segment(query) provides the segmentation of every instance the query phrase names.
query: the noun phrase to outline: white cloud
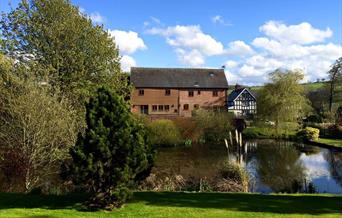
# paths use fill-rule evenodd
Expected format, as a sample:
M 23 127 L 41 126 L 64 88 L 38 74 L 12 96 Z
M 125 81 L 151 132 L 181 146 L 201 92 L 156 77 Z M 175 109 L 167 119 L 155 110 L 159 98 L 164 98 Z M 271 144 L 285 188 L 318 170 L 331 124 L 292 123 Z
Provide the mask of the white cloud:
M 226 52 L 226 53 L 230 55 L 239 55 L 243 56 L 253 54 L 254 52 L 252 48 L 244 42 L 240 40 L 235 41 L 231 42 L 230 41 L 229 46 Z
M 331 37 L 333 34 L 329 27 L 324 30 L 316 29 L 312 27 L 310 23 L 305 22 L 295 25 L 291 25 L 287 26 L 287 25 L 281 22 L 275 21 L 268 21 L 258 29 L 262 32 L 267 36 L 277 40 L 281 42 L 301 44 L 308 44 L 318 42 L 323 42 L 327 38 Z
M 199 51 L 195 49 L 190 51 L 191 52 L 186 52 L 185 50 L 178 48 L 180 49 L 176 49 L 175 51 L 178 57 L 178 60 L 182 63 L 186 65 L 194 66 L 198 66 L 203 65 L 205 61 L 203 56 Z
M 241 77 L 232 72 L 228 70 L 225 70 L 225 75 L 229 85 L 236 84 L 241 82 Z
M 211 36 L 202 32 L 202 31 L 199 25 L 187 26 L 176 25 L 178 26 L 173 26 L 165 28 L 153 28 L 148 30 L 147 33 L 156 35 L 160 35 L 165 37 L 168 44 L 173 47 L 195 49 L 207 56 L 222 54 L 225 51 L 221 42 L 217 41 Z
M 136 66 L 136 62 L 132 57 L 127 55 L 123 55 L 121 58 L 120 62 L 122 71 L 126 72 L 130 72 L 130 68 Z
M 216 40 L 211 36 L 202 32 L 201 28 L 197 25 L 185 26 L 179 25 L 163 28 L 152 28 L 146 31 L 149 34 L 156 35 L 160 35 L 165 37 L 166 41 L 169 45 L 175 49 L 177 55 L 181 63 L 186 64 L 191 64 L 191 66 L 203 64 L 205 60 L 204 59 L 205 56 L 221 55 L 225 53 L 224 47 L 222 43 Z M 190 60 L 191 57 L 195 57 L 195 60 Z
M 155 17 L 151 16 L 151 18 L 150 16 L 151 20 L 157 24 L 161 24 L 161 23 L 160 19 L 159 19 Z
M 211 18 L 212 23 L 217 24 L 221 24 L 225 26 L 229 26 L 233 25 L 229 22 L 225 21 L 221 15 L 216 15 L 212 17 Z
M 137 51 L 138 50 L 143 50 L 147 49 L 147 47 L 144 42 L 142 38 L 139 37 L 138 33 L 131 31 L 113 30 L 109 30 L 109 34 L 114 37 L 115 42 L 117 45 L 120 51 L 121 52 L 125 54 L 131 54 Z
M 231 60 L 229 60 L 225 62 L 224 66 L 226 66 L 228 68 L 233 69 L 237 67 L 238 66 L 238 62 Z
M 105 17 L 104 17 L 98 12 L 94 12 L 90 14 L 90 18 L 93 22 L 98 23 L 104 23 L 106 21 Z
M 233 72 L 235 77 L 239 77 L 244 84 L 250 83 L 255 84 L 261 84 L 267 81 L 267 74 L 272 71 L 278 68 L 283 68 L 292 70 L 297 69 L 302 69 L 305 74 L 305 81 L 313 81 L 319 78 L 325 78 L 331 65 L 337 58 L 342 56 L 342 46 L 331 43 L 324 43 L 322 42 L 333 35 L 332 31 L 328 28 L 325 30 L 315 29 L 308 23 L 304 22 L 297 25 L 287 25 L 274 21 L 270 21 L 258 28 L 264 35 L 253 40 L 251 44 L 255 48 L 253 52 L 248 53 L 249 49 L 245 49 L 245 56 L 242 56 L 243 52 L 237 55 L 239 50 L 243 51 L 245 46 L 241 43 L 237 48 L 241 47 L 241 49 L 235 49 L 236 53 L 232 52 L 235 43 L 231 42 L 227 51 L 228 54 L 238 60 L 239 64 L 235 66 L 234 62 L 229 64 L 234 66 L 230 68 Z M 225 65 L 229 68 L 228 64 Z

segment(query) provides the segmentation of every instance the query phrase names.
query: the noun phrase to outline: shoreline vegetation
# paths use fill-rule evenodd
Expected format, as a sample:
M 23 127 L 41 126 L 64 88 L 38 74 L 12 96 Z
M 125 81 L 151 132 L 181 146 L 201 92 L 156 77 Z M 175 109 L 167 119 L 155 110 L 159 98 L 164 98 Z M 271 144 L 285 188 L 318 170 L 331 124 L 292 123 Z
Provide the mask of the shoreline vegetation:
M 63 217 L 152 217 L 245 217 L 258 217 L 269 218 L 273 217 L 296 218 L 303 218 L 315 216 L 320 217 L 342 217 L 342 209 L 340 203 L 342 200 L 342 195 L 326 194 L 271 194 L 267 195 L 244 193 L 203 193 L 181 192 L 135 192 L 132 200 L 128 201 L 127 204 L 120 208 L 112 211 L 99 210 L 91 212 L 84 207 L 81 202 L 88 198 L 86 195 L 73 193 L 66 195 L 59 196 L 51 195 L 38 195 L 15 193 L 0 193 L 0 217 L 52 217 L 56 218 Z

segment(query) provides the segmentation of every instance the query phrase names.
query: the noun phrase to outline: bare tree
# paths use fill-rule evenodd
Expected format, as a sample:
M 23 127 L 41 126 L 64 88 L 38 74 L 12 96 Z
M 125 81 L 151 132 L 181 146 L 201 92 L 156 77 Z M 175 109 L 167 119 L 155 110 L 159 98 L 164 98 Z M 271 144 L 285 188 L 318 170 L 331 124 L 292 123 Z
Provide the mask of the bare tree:
M 3 70 L 0 75 L 0 151 L 2 155 L 0 165 L 0 169 L 5 176 L 9 177 L 7 181 L 14 181 L 21 182 L 24 190 L 28 192 L 33 188 L 42 185 L 46 178 L 53 174 L 58 174 L 61 160 L 65 159 L 69 149 L 74 143 L 76 139 L 75 118 L 75 114 L 68 101 L 58 94 L 52 95 L 47 90 L 34 80 L 28 78 L 24 79 L 18 77 L 11 71 L 8 75 Z M 13 168 L 19 165 L 21 169 Z M 21 171 L 13 174 L 13 171 Z

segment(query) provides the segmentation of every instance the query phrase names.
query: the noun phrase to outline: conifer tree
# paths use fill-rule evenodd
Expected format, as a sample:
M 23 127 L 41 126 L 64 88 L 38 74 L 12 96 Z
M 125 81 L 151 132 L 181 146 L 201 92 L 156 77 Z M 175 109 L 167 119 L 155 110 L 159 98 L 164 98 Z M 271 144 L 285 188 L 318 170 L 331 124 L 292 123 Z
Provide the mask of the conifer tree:
M 66 166 L 75 184 L 85 185 L 92 194 L 91 198 L 86 204 L 91 208 L 101 208 L 110 209 L 121 206 L 131 195 L 130 189 L 137 181 L 145 177 L 141 175 L 149 175 L 145 171 L 150 169 L 151 164 L 153 157 L 151 148 L 148 143 L 143 125 L 137 122 L 131 113 L 129 107 L 124 101 L 122 96 L 118 95 L 107 88 L 98 88 L 98 90 L 96 94 L 86 106 L 86 126 L 85 136 L 79 135 L 76 146 L 71 149 L 72 163 Z

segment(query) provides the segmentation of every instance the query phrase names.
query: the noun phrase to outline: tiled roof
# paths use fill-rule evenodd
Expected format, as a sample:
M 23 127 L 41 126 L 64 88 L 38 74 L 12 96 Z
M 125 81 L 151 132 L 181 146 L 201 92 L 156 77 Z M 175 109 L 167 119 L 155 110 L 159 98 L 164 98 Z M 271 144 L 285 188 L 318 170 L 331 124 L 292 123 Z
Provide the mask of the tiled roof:
M 228 88 L 228 83 L 224 73 L 224 69 L 217 69 L 195 68 L 152 68 L 132 67 L 130 80 L 135 87 L 166 88 Z

